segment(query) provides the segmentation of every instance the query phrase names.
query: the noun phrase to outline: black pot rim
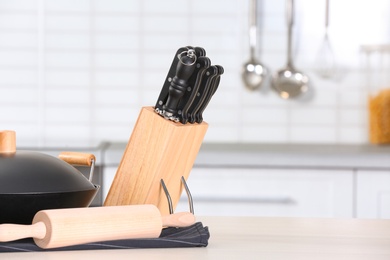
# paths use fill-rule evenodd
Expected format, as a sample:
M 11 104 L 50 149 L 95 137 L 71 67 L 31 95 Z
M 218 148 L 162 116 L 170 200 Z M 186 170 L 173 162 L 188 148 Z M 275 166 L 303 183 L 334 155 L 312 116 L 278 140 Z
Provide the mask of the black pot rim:
M 89 191 L 97 191 L 99 190 L 101 186 L 96 184 L 93 184 L 94 188 L 93 189 L 77 190 L 64 191 L 46 192 L 27 192 L 9 193 L 0 193 L 0 196 L 9 195 L 15 196 L 20 195 L 34 195 L 51 194 L 63 194 L 80 192 Z

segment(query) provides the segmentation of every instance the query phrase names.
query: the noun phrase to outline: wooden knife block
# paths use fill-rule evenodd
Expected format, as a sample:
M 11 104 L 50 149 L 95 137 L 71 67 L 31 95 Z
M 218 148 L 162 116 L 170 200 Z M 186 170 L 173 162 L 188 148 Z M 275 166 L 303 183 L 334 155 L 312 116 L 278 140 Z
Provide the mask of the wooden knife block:
M 183 187 L 181 180 L 182 175 L 187 180 L 199 150 L 208 127 L 207 123 L 203 122 L 200 124 L 183 124 L 170 121 L 155 113 L 153 107 L 143 107 L 136 123 L 132 134 L 125 149 L 123 156 L 104 204 L 106 206 L 144 204 L 152 204 L 159 208 L 163 215 L 169 214 L 169 208 L 166 196 L 160 182 L 163 179 L 167 187 L 172 200 L 173 207 L 175 208 L 180 198 Z

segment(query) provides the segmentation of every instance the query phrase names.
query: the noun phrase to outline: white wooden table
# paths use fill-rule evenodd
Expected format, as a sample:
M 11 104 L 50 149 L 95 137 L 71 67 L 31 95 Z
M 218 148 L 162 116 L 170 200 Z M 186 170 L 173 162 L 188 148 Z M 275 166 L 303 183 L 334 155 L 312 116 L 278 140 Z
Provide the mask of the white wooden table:
M 209 227 L 211 235 L 207 248 L 153 249 L 107 250 L 85 251 L 42 252 L 32 253 L 0 253 L 0 259 L 14 260 L 18 259 L 41 260 L 51 259 L 55 260 L 82 259 L 100 260 L 115 259 L 184 259 L 188 260 L 221 259 L 305 259 L 311 260 L 322 259 L 329 259 L 358 260 L 362 259 L 377 260 L 390 260 L 390 220 L 358 219 L 334 219 L 300 218 L 240 217 L 197 217 L 203 224 Z

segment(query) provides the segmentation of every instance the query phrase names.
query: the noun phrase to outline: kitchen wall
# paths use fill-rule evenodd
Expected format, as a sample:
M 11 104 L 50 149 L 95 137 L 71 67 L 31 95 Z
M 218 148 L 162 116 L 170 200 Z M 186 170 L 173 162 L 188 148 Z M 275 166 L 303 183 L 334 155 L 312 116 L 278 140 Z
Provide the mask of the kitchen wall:
M 18 146 L 94 146 L 103 141 L 127 141 L 129 137 L 141 107 L 154 105 L 175 52 L 180 47 L 189 45 L 204 47 L 213 64 L 223 65 L 225 69 L 219 88 L 203 117 L 210 125 L 205 142 L 326 143 L 367 143 L 367 118 L 366 105 L 368 93 L 377 88 L 390 86 L 389 58 L 377 52 L 368 53 L 361 50 L 360 44 L 390 43 L 390 4 L 386 0 L 342 1 L 331 1 L 329 34 L 337 64 L 337 71 L 331 79 L 321 79 L 314 70 L 322 62 L 315 59 L 324 35 L 325 1 L 296 0 L 294 32 L 294 57 L 296 67 L 310 76 L 312 91 L 300 100 L 282 100 L 267 86 L 256 92 L 246 91 L 240 78 L 240 68 L 248 56 L 248 1 L 243 0 L 59 0 L 0 0 L 0 129 L 14 129 L 18 132 Z M 259 21 L 259 58 L 273 71 L 284 67 L 286 60 L 285 0 L 260 0 Z

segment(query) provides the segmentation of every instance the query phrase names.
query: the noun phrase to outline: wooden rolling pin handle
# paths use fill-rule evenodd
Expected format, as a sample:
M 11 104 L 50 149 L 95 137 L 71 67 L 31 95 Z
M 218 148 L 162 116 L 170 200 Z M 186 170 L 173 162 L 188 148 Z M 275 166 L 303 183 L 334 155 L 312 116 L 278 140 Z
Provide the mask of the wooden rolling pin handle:
M 46 235 L 46 228 L 45 224 L 41 222 L 37 222 L 36 224 L 30 225 L 8 224 L 1 224 L 0 227 L 0 242 L 5 242 L 17 240 L 25 238 L 35 237 L 33 238 L 43 239 Z
M 76 152 L 61 152 L 58 157 L 62 160 L 70 164 L 74 165 L 91 166 L 94 160 L 95 161 L 97 160 L 93 154 Z
M 179 212 L 181 213 L 176 213 L 168 215 L 162 216 L 162 223 L 163 227 L 187 227 L 195 223 L 196 220 L 194 215 L 192 213 L 188 212 Z

